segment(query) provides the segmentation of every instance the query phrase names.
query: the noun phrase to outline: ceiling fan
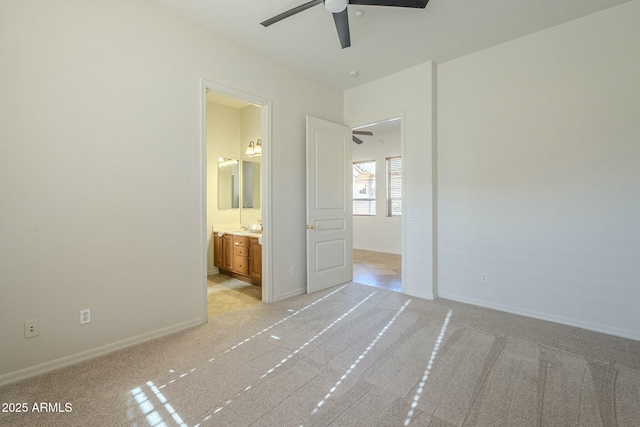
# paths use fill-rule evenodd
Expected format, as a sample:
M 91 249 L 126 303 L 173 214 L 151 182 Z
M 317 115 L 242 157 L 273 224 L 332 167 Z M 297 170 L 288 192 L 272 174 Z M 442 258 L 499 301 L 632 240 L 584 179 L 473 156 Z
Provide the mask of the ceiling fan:
M 347 7 L 348 4 L 376 6 L 406 7 L 415 8 L 425 8 L 429 0 L 313 0 L 277 15 L 261 23 L 265 28 L 273 24 L 319 4 L 324 3 L 325 8 L 332 13 L 341 45 L 343 49 L 351 46 Z
M 362 144 L 364 141 L 361 139 L 355 136 L 356 135 L 362 135 L 373 136 L 373 133 L 369 131 L 358 131 L 354 130 L 353 132 L 352 130 L 352 136 L 353 142 L 355 142 L 357 144 Z

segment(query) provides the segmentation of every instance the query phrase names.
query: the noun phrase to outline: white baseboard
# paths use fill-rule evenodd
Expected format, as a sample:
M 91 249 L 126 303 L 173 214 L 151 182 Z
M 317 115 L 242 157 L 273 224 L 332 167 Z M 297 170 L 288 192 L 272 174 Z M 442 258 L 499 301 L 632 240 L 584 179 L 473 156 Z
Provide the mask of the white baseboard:
M 404 290 L 403 289 L 403 294 L 409 296 L 430 300 L 434 300 L 437 296 L 435 294 L 428 292 L 422 292 L 414 293 L 404 292 Z
M 296 290 L 285 293 L 284 294 L 274 295 L 273 298 L 272 302 L 275 302 L 283 300 L 292 297 L 306 293 L 306 288 L 302 288 Z
M 553 315 L 532 310 L 529 310 L 516 307 L 503 305 L 481 300 L 444 292 L 440 292 L 439 297 L 473 305 L 492 309 L 518 315 L 575 327 L 638 341 L 640 340 L 640 332 L 631 330 L 609 327 L 566 317 Z
M 31 367 L 22 369 L 11 373 L 0 375 L 0 386 L 20 381 L 66 367 L 117 351 L 118 350 L 148 341 L 186 329 L 204 324 L 201 317 L 192 320 L 119 341 L 75 354 L 60 358 Z

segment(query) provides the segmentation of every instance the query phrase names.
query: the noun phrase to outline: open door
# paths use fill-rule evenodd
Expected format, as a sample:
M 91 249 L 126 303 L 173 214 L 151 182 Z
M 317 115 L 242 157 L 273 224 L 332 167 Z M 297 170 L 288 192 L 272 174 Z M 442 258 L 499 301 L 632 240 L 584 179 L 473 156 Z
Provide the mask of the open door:
M 347 282 L 352 280 L 352 232 L 351 227 L 352 199 L 351 144 L 352 139 L 351 130 L 345 126 L 307 115 L 306 158 L 307 173 L 306 178 L 307 210 L 307 293 L 314 292 Z

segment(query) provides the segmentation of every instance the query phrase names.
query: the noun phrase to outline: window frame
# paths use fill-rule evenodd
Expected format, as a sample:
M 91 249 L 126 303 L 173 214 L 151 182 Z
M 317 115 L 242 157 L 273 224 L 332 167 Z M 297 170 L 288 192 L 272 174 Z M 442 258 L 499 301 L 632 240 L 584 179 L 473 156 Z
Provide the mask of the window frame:
M 402 155 L 385 157 L 385 176 L 386 180 L 385 182 L 386 186 L 385 191 L 385 213 L 388 218 L 402 218 L 402 180 L 403 168 Z M 399 184 L 400 190 L 400 194 L 394 198 L 392 195 L 392 179 L 393 169 L 391 166 L 391 162 L 396 159 L 400 159 L 399 172 L 399 176 L 394 177 Z M 400 214 L 393 214 L 393 205 L 394 201 L 400 201 Z
M 371 160 L 356 161 L 352 162 L 352 169 L 358 164 L 369 163 L 373 164 L 373 184 L 374 195 L 373 197 L 359 198 L 355 198 L 355 194 L 352 194 L 352 216 L 360 216 L 371 217 L 377 215 L 377 189 L 375 185 L 376 181 L 376 175 L 377 163 L 375 159 Z M 356 213 L 355 204 L 357 202 L 369 202 L 369 213 Z M 355 185 L 355 175 L 353 179 Z

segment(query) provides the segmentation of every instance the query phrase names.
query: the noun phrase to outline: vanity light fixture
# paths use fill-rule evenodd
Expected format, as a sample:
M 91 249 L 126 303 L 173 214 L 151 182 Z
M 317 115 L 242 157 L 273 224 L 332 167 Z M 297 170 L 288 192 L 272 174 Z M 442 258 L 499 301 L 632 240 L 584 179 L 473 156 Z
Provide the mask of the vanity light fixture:
M 262 143 L 261 139 L 257 139 L 257 142 L 251 141 L 245 153 L 245 155 L 250 156 L 260 156 L 262 151 Z
M 226 158 L 219 157 L 219 167 L 230 166 L 238 163 L 238 160 Z
M 245 153 L 247 155 L 254 155 L 255 153 L 255 147 L 253 139 L 252 142 L 251 140 L 249 146 L 247 149 Z

